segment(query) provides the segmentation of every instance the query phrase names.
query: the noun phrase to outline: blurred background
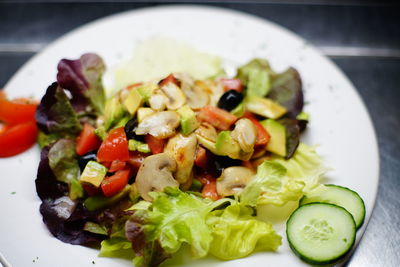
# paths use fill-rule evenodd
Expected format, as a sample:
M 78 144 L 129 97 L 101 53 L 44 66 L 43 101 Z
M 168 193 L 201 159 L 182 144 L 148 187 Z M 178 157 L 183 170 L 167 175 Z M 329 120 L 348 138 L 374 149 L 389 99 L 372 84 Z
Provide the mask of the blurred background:
M 256 15 L 281 25 L 298 34 L 315 46 L 338 65 L 354 84 L 369 109 L 378 136 L 381 164 L 379 192 L 374 212 L 361 243 L 347 265 L 352 266 L 400 266 L 400 254 L 398 250 L 400 242 L 400 201 L 398 192 L 400 188 L 400 144 L 399 140 L 400 122 L 400 7 L 397 1 L 307 0 L 292 1 L 288 0 L 216 1 L 211 0 L 201 1 L 82 1 L 75 0 L 65 1 L 50 0 L 10 1 L 0 0 L 0 87 L 4 86 L 14 73 L 28 60 L 52 41 L 78 26 L 99 18 L 122 11 L 166 4 L 187 4 L 210 5 L 232 9 Z

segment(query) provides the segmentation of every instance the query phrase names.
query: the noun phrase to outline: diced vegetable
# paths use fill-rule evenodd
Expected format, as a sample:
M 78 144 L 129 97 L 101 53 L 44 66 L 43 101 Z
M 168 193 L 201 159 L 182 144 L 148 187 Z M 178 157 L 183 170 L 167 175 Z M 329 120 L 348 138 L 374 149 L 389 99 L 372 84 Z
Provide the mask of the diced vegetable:
M 268 132 L 271 136 L 271 138 L 267 145 L 266 149 L 271 152 L 275 153 L 280 156 L 285 157 L 287 153 L 286 152 L 286 129 L 283 125 L 276 121 L 271 119 L 269 119 L 262 121 L 261 124 Z
M 88 184 L 96 188 L 98 188 L 101 184 L 103 180 L 107 173 L 107 168 L 101 164 L 95 161 L 89 161 L 80 177 L 79 181 L 82 185 L 84 184 Z
M 208 161 L 207 154 L 207 150 L 204 148 L 200 146 L 199 145 L 196 151 L 195 159 L 194 164 L 199 167 L 206 170 Z
M 217 192 L 216 183 L 216 179 L 211 179 L 213 180 L 208 180 L 210 181 L 206 184 L 204 186 L 202 190 L 202 196 L 205 198 L 209 198 L 213 200 L 217 200 L 221 198 L 218 194 Z
M 238 92 L 242 92 L 243 89 L 242 82 L 240 79 L 231 78 L 233 79 L 226 78 L 222 78 L 221 81 L 223 85 L 224 89 L 224 91 L 234 90 Z
M 106 197 L 111 197 L 115 195 L 121 191 L 128 183 L 128 182 L 130 175 L 130 169 L 124 169 L 116 172 L 113 176 L 107 177 L 103 180 L 101 184 L 101 188 L 103 193 Z
M 148 144 L 132 139 L 130 139 L 128 143 L 128 146 L 130 151 L 134 151 L 136 150 L 140 152 L 147 153 L 151 152 L 150 151 L 150 148 Z
M 135 114 L 137 110 L 143 103 L 143 98 L 140 94 L 136 89 L 131 89 L 129 92 L 128 96 L 124 99 L 123 103 L 125 107 L 132 116 L 135 115 Z
M 101 141 L 94 132 L 94 127 L 87 123 L 85 123 L 81 132 L 76 141 L 76 150 L 77 154 L 81 156 L 85 154 L 90 151 L 95 150 L 99 148 L 101 144 Z
M 148 133 L 145 137 L 145 140 L 149 147 L 152 154 L 155 154 L 162 153 L 166 144 L 167 140 L 165 139 L 159 139 L 149 134 Z
M 112 130 L 107 136 L 105 140 L 102 143 L 99 149 L 97 154 L 97 158 L 99 162 L 111 162 L 115 160 L 126 161 L 129 159 L 128 142 L 123 126 Z
M 111 164 L 111 165 L 108 171 L 109 172 L 111 173 L 116 172 L 125 168 L 126 164 L 126 162 L 118 160 L 114 160 Z
M 211 106 L 205 106 L 205 107 L 201 109 L 198 115 L 198 119 L 201 121 L 210 123 L 212 125 L 217 128 L 221 130 L 229 130 L 231 125 L 233 125 L 237 119 L 237 117 L 230 113 L 224 110 Z
M 275 119 L 279 118 L 284 115 L 287 111 L 286 108 L 273 101 L 270 99 L 261 97 L 254 95 L 247 95 L 245 101 L 245 105 L 247 110 L 251 112 L 268 118 Z

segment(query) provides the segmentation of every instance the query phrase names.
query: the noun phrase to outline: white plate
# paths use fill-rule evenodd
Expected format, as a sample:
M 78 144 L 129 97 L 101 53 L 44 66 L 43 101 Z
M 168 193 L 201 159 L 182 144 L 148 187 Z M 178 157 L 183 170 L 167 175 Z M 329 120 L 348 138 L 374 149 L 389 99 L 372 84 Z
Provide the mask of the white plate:
M 241 64 L 256 56 L 269 59 L 274 69 L 281 70 L 291 65 L 299 70 L 304 84 L 306 103 L 305 110 L 310 113 L 311 119 L 307 133 L 302 140 L 309 144 L 320 144 L 318 152 L 322 155 L 327 166 L 333 169 L 328 175 L 328 182 L 349 187 L 358 192 L 365 201 L 366 209 L 366 220 L 363 227 L 357 232 L 357 241 L 361 237 L 372 211 L 377 190 L 379 165 L 377 144 L 372 124 L 365 107 L 353 86 L 338 68 L 305 41 L 283 28 L 265 20 L 238 12 L 216 8 L 188 6 L 173 6 L 137 10 L 111 16 L 94 22 L 75 30 L 59 39 L 33 58 L 21 68 L 4 88 L 11 97 L 31 95 L 39 99 L 44 93 L 46 88 L 55 80 L 57 62 L 62 58 L 76 58 L 86 52 L 95 52 L 102 56 L 108 65 L 113 65 L 130 56 L 133 46 L 140 40 L 162 34 L 186 41 L 198 49 L 220 56 L 230 63 Z M 130 266 L 130 261 L 97 257 L 97 250 L 63 243 L 50 235 L 43 223 L 39 210 L 40 201 L 36 194 L 34 181 L 39 160 L 39 150 L 37 146 L 24 154 L 11 158 L 0 160 L 0 201 L 1 205 L 0 236 L 0 251 L 13 266 Z M 289 250 L 285 236 L 281 229 L 284 243 L 276 253 L 258 253 L 247 258 L 228 262 L 222 262 L 211 259 L 190 262 L 191 266 L 209 264 L 221 266 L 300 266 L 305 265 Z

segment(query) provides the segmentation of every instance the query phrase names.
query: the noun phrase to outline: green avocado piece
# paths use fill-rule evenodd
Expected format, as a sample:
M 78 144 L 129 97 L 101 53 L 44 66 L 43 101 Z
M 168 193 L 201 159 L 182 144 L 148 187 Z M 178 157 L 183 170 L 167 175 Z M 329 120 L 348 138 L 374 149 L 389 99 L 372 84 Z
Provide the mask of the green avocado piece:
M 158 87 L 156 83 L 147 83 L 137 88 L 137 92 L 140 94 L 143 99 L 143 101 L 147 102 L 150 97 L 153 93 L 153 91 L 157 89 Z
M 268 118 L 275 119 L 276 119 L 282 116 L 287 112 L 286 108 L 273 101 L 270 99 L 261 97 L 254 95 L 247 95 L 245 101 L 245 105 L 247 110 L 251 112 Z
M 183 135 L 188 135 L 193 132 L 193 131 L 199 127 L 199 123 L 196 118 L 196 114 L 194 112 L 189 106 L 185 105 L 177 110 L 178 114 L 180 115 L 180 119 L 181 131 Z
M 230 111 L 230 113 L 238 117 L 242 117 L 244 114 L 245 110 L 245 106 L 243 102 L 241 102 L 241 103 L 237 105 L 234 109 Z
M 115 96 L 107 100 L 105 107 L 104 116 L 104 127 L 106 131 L 112 127 L 114 125 L 124 116 L 125 112 L 124 106 L 120 103 L 119 99 Z
M 71 180 L 70 185 L 69 192 L 69 196 L 71 200 L 75 200 L 84 196 L 84 190 L 82 186 L 77 179 L 76 180 L 75 178 Z
M 217 151 L 220 153 L 235 159 L 239 159 L 241 150 L 239 145 L 231 136 L 230 131 L 221 131 L 218 135 L 216 140 L 216 144 L 215 146 Z
M 132 116 L 135 115 L 136 112 L 138 108 L 142 105 L 144 101 L 142 96 L 138 91 L 137 89 L 131 89 L 128 95 L 123 101 L 123 103 L 125 107 Z
M 276 121 L 271 119 L 267 119 L 260 122 L 270 135 L 270 139 L 266 147 L 267 150 L 276 154 L 280 156 L 285 157 L 287 153 L 286 148 L 286 131 L 285 126 L 284 126 L 280 123 Z
M 95 161 L 89 161 L 81 175 L 79 180 L 80 184 L 89 184 L 97 188 L 101 185 L 101 183 L 106 175 L 107 173 L 107 168 L 101 164 Z
M 131 151 L 137 151 L 145 153 L 149 153 L 150 152 L 150 148 L 149 148 L 148 144 L 132 139 L 130 139 L 128 143 L 128 149 Z

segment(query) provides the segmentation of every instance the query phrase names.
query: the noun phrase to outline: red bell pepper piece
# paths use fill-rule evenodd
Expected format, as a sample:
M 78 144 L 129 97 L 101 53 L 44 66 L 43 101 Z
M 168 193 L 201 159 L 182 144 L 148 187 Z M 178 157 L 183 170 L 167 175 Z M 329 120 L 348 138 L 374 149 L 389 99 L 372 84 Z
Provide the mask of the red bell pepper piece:
M 222 109 L 212 106 L 204 106 L 200 111 L 197 118 L 200 121 L 209 123 L 215 127 L 221 130 L 229 130 L 231 125 L 235 123 L 237 119 L 237 117 L 230 113 Z
M 113 196 L 122 190 L 128 183 L 130 175 L 130 169 L 125 169 L 117 171 L 114 175 L 113 175 L 104 179 L 101 185 L 101 190 L 102 188 L 103 193 L 106 197 L 110 197 Z
M 77 154 L 81 156 L 87 153 L 88 152 L 99 148 L 101 144 L 101 140 L 95 135 L 94 131 L 94 127 L 87 123 L 85 123 L 83 129 L 80 134 L 77 138 L 76 143 L 76 150 Z
M 0 157 L 8 157 L 16 155 L 23 152 L 28 149 L 35 144 L 37 136 L 37 127 L 35 121 L 29 121 L 18 124 L 13 125 L 5 126 L 0 134 Z
M 112 130 L 107 136 L 101 145 L 99 149 L 97 154 L 97 158 L 99 162 L 111 162 L 115 160 L 126 161 L 129 159 L 128 142 L 123 126 Z
M 239 92 L 241 92 L 243 91 L 243 87 L 242 82 L 240 79 L 231 78 L 233 79 L 223 78 L 222 77 L 221 81 L 223 85 L 224 89 L 224 91 L 235 90 Z

